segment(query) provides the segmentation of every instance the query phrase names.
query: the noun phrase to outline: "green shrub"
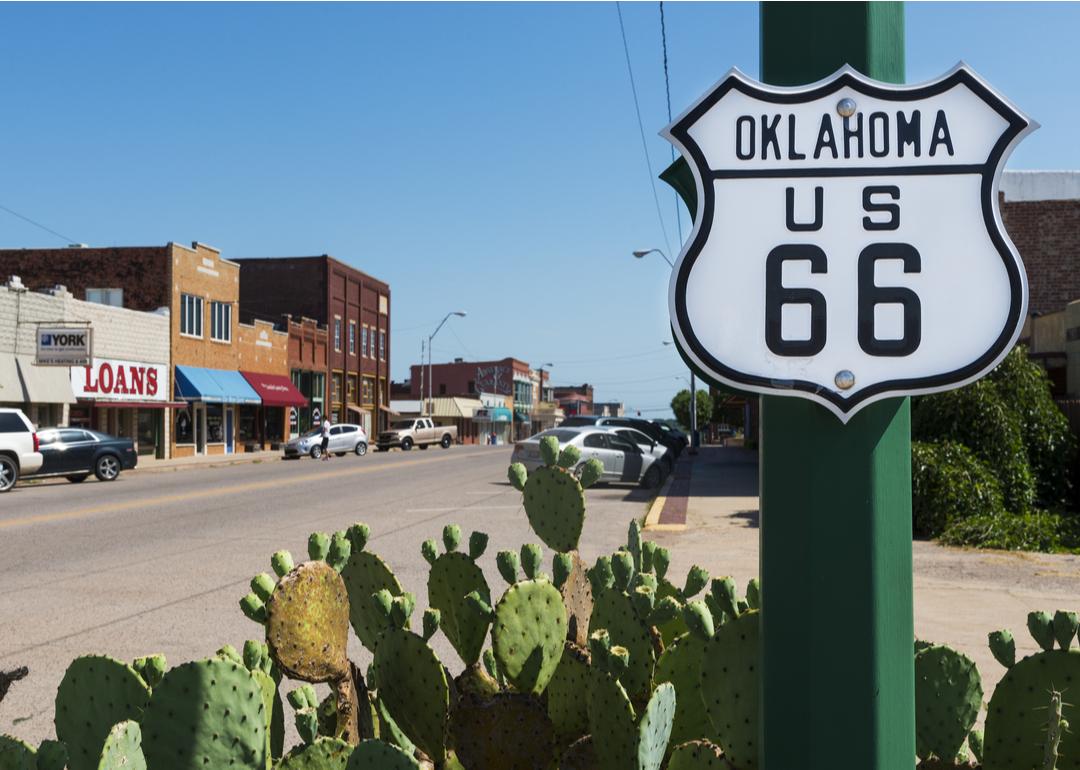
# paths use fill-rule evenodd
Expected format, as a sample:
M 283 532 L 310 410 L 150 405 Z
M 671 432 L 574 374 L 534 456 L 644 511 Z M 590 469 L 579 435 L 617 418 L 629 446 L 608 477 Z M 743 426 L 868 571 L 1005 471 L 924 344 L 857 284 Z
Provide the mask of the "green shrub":
M 915 535 L 923 537 L 936 537 L 957 521 L 975 516 L 1000 516 L 1005 512 L 1001 485 L 990 469 L 963 445 L 946 441 L 932 443 L 912 442 L 912 499 L 913 527 Z
M 994 383 L 984 379 L 960 389 L 919 398 L 912 406 L 912 438 L 921 441 L 948 441 L 963 444 L 979 459 L 984 462 L 1001 483 L 1006 509 L 1014 513 L 1024 513 L 1030 510 L 1034 502 L 1035 487 L 1018 415 L 1002 397 Z
M 1073 471 L 1077 448 L 1076 439 L 1072 433 L 1067 419 L 1052 399 L 1049 380 L 1044 368 L 1029 359 L 1025 347 L 1017 346 L 989 376 L 1005 402 L 1017 414 L 1036 487 L 1036 500 L 1039 507 L 1056 508 L 1071 504 L 1073 496 Z
M 1064 551 L 1076 551 L 1080 546 L 1080 536 L 1074 519 L 1064 518 L 1058 514 L 1039 510 L 1035 510 L 1024 514 L 996 516 L 980 515 L 956 521 L 944 531 L 939 541 L 945 545 L 962 546 L 1008 550 L 1053 552 Z

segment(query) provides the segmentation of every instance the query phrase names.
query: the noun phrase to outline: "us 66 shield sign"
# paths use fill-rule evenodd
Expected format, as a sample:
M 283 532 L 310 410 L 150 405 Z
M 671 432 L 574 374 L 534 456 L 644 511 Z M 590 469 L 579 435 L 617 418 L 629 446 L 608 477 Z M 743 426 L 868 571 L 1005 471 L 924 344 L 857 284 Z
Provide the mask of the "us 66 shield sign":
M 845 422 L 860 408 L 880 398 L 944 390 L 972 381 L 992 369 L 1015 343 L 1027 310 L 1027 283 L 1021 259 L 1002 228 L 997 205 L 997 180 L 1010 150 L 1036 125 L 962 64 L 936 82 L 915 86 L 897 86 L 870 80 L 847 68 L 820 83 L 798 88 L 769 88 L 734 71 L 663 132 L 683 153 L 694 173 L 700 205 L 693 232 L 673 271 L 670 292 L 671 321 L 680 349 L 704 375 L 746 390 L 805 397 L 823 404 Z

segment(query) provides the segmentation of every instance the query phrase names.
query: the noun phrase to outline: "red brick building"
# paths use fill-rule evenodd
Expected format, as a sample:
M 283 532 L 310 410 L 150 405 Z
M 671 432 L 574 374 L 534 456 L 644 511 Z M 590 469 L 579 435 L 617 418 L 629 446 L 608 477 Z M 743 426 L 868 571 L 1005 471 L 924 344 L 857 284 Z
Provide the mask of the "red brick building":
M 327 329 L 327 371 L 323 414 L 329 414 L 335 422 L 354 422 L 364 425 L 370 435 L 386 426 L 389 415 L 390 330 L 390 289 L 388 285 L 328 255 L 306 257 L 237 259 L 240 266 L 240 315 L 243 320 L 257 317 L 281 323 L 286 316 L 310 318 Z
M 567 417 L 590 415 L 594 414 L 593 407 L 593 387 L 586 383 L 579 386 L 557 386 L 553 388 L 553 398 L 564 412 Z

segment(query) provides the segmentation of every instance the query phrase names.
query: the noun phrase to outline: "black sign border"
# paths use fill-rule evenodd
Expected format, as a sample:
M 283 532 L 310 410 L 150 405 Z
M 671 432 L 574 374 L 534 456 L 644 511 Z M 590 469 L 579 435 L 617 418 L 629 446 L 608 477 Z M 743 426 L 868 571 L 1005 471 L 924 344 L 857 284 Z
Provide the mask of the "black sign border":
M 734 72 L 724 79 L 712 91 L 671 125 L 666 134 L 680 144 L 701 179 L 699 222 L 693 237 L 676 266 L 674 307 L 677 325 L 697 362 L 683 350 L 679 335 L 672 335 L 682 357 L 710 383 L 715 379 L 731 387 L 747 386 L 756 392 L 783 396 L 798 390 L 829 402 L 846 420 L 868 402 L 896 390 L 899 397 L 909 392 L 934 392 L 976 377 L 1006 352 L 1019 329 L 1020 314 L 1026 303 L 1022 259 L 1011 246 L 995 215 L 996 180 L 1000 161 L 1015 140 L 1034 124 L 999 96 L 963 64 L 938 81 L 919 86 L 885 86 L 867 82 L 848 67 L 816 88 L 782 91 L 761 89 Z M 735 90 L 763 101 L 778 104 L 800 103 L 825 97 L 846 87 L 871 97 L 891 101 L 925 99 L 945 92 L 958 85 L 966 86 L 1009 123 L 984 163 L 976 167 L 982 176 L 981 199 L 984 223 L 1009 276 L 1011 304 L 1007 320 L 994 344 L 978 359 L 961 368 L 937 376 L 883 381 L 845 398 L 823 385 L 804 380 L 782 380 L 744 373 L 723 364 L 706 350 L 692 330 L 686 308 L 686 290 L 689 274 L 712 229 L 715 199 L 714 175 L 699 146 L 690 135 L 690 128 L 730 91 Z M 955 167 L 945 167 L 941 172 L 925 171 L 921 173 L 949 175 L 956 173 Z M 882 175 L 904 173 L 904 168 L 882 168 Z M 839 169 L 819 176 L 844 176 Z M 713 371 L 700 371 L 702 363 Z

